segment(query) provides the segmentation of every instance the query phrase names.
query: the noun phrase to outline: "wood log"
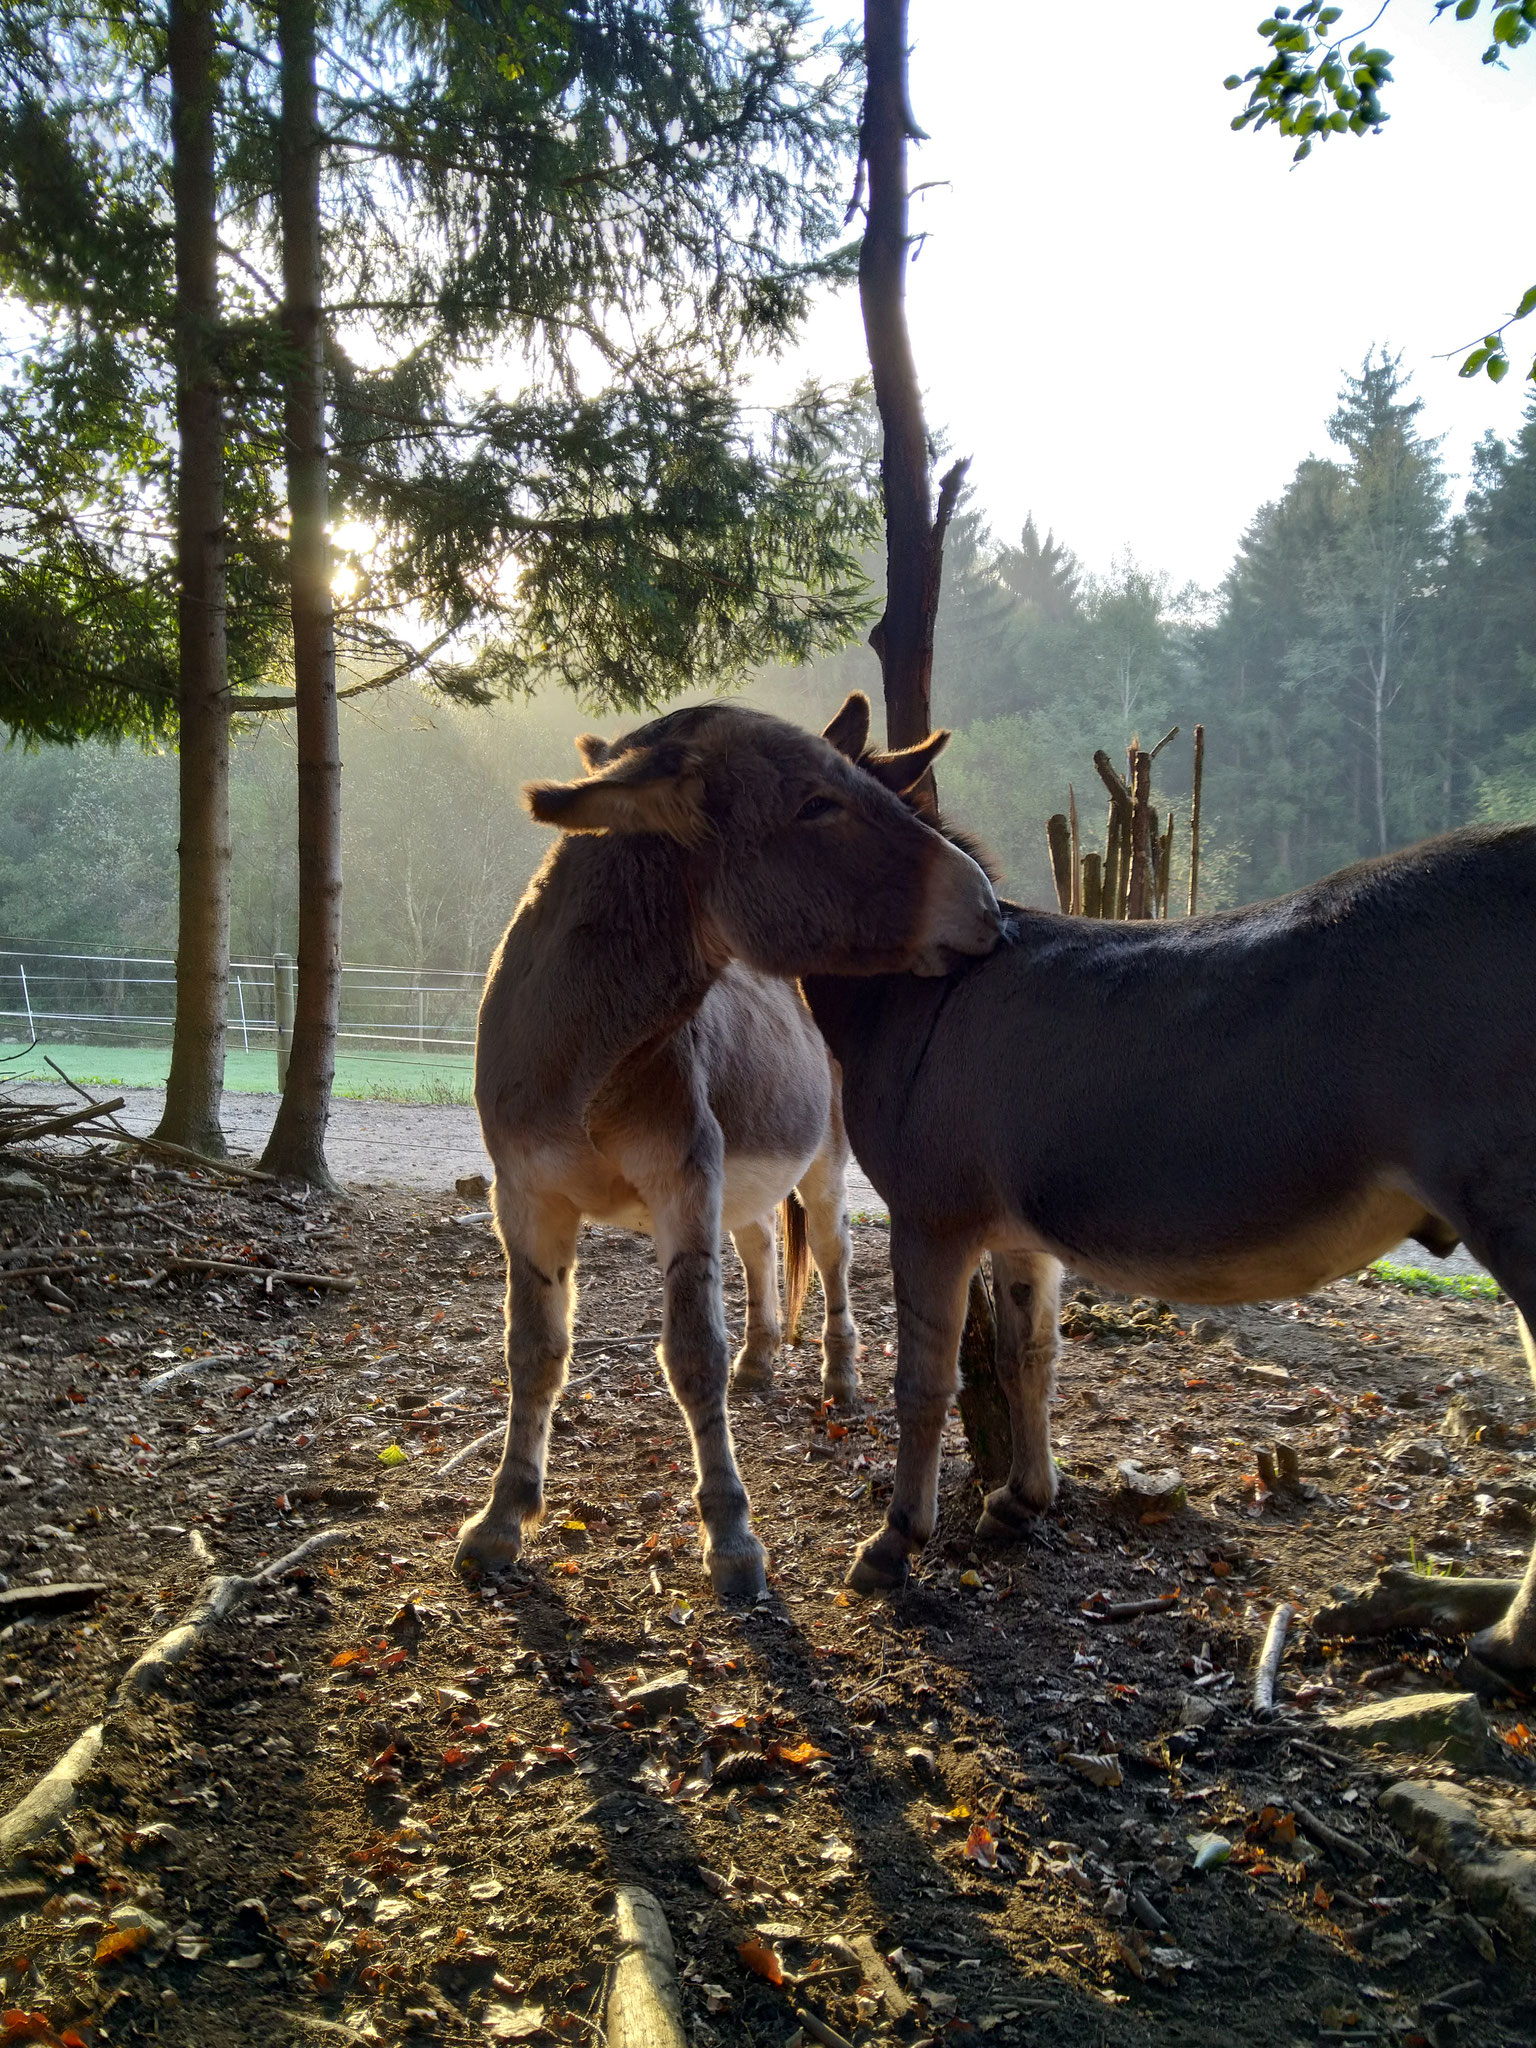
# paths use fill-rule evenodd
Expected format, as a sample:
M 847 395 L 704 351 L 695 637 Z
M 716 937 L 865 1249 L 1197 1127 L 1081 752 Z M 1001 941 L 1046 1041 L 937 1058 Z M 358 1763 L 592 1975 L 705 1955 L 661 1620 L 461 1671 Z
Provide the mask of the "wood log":
M 1126 914 L 1130 920 L 1143 920 L 1150 915 L 1150 835 L 1151 813 L 1150 795 L 1151 755 L 1137 747 L 1134 768 L 1134 799 L 1131 826 L 1130 870 Z
M 1173 845 L 1176 811 L 1170 808 L 1165 832 L 1163 836 L 1159 858 L 1159 885 L 1156 915 L 1166 920 L 1170 913 Z
M 1190 916 L 1194 916 L 1197 910 L 1200 868 L 1200 834 L 1205 732 L 1203 724 L 1197 724 L 1194 730 L 1194 756 L 1190 832 L 1190 871 L 1187 909 Z
M 1313 1626 L 1321 1637 L 1380 1636 L 1411 1627 L 1444 1634 L 1473 1632 L 1492 1626 L 1509 1608 L 1519 1588 L 1519 1579 L 1427 1575 L 1401 1563 L 1384 1569 L 1373 1586 L 1316 1611 Z
M 1082 856 L 1081 870 L 1082 914 L 1090 918 L 1101 917 L 1103 878 L 1103 857 L 1097 853 L 1089 853 Z
M 1048 849 L 1059 908 L 1064 914 L 1071 912 L 1073 895 L 1071 835 L 1068 817 L 1064 814 L 1053 814 L 1047 821 Z
M 54 1832 L 76 1803 L 79 1785 L 95 1763 L 103 1741 L 104 1723 L 90 1725 L 20 1802 L 0 1818 L 0 1868 L 10 1868 L 28 1848 Z
M 604 2028 L 608 2048 L 686 2048 L 674 1947 L 662 1908 L 652 1893 L 631 1883 L 616 1886 L 617 1957 L 605 2009 Z
M 1253 1684 L 1253 1708 L 1256 1715 L 1267 1718 L 1275 1711 L 1275 1691 L 1289 1627 L 1295 1611 L 1290 1604 L 1282 1602 L 1276 1606 L 1270 1618 Z
M 0 1592 L 0 1627 L 23 1615 L 61 1615 L 85 1610 L 93 1606 L 108 1589 L 106 1582 L 60 1582 L 51 1584 L 11 1587 Z
M 1074 787 L 1069 783 L 1069 799 L 1068 816 L 1070 841 L 1071 900 L 1068 907 L 1071 914 L 1082 915 L 1080 827 Z
M 118 1097 L 101 1104 L 91 1104 L 84 1108 L 52 1115 L 20 1128 L 8 1130 L 0 1140 L 5 1145 L 27 1144 L 47 1136 L 62 1134 L 101 1115 L 105 1115 L 125 1107 L 125 1098 Z

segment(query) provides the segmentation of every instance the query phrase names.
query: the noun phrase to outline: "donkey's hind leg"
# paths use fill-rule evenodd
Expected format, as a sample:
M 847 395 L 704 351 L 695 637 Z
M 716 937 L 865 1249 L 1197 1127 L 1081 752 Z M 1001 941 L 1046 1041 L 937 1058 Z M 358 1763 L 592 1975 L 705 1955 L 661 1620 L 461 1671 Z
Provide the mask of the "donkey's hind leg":
M 899 1588 L 907 1576 L 909 1555 L 925 1546 L 935 1527 L 943 1430 L 959 1384 L 959 1351 L 970 1278 L 978 1253 L 973 1243 L 937 1239 L 903 1227 L 893 1215 L 891 1255 L 898 1315 L 898 1355 L 895 1379 L 895 1402 L 900 1433 L 894 1489 L 882 1528 L 860 1546 L 846 1582 L 860 1592 L 875 1593 Z
M 690 1429 L 697 1476 L 695 1495 L 704 1529 L 704 1560 L 719 1598 L 754 1598 L 766 1591 L 765 1554 L 751 1528 L 750 1503 L 735 1461 L 726 1405 L 729 1357 L 721 1284 L 720 1253 L 722 1175 L 717 1128 L 695 1133 L 684 1163 L 663 1188 L 647 1187 L 657 1253 L 664 1277 L 664 1326 L 662 1358 L 668 1381 Z
M 846 1182 L 850 1153 L 835 1093 L 825 1141 L 797 1186 L 806 1212 L 806 1227 L 811 1253 L 822 1282 L 826 1311 L 822 1334 L 822 1391 L 825 1398 L 845 1406 L 857 1398 L 860 1383 L 857 1362 L 859 1335 L 849 1304 L 851 1248 Z
M 1051 1450 L 1049 1412 L 1059 1338 L 1060 1263 L 1046 1254 L 994 1254 L 992 1260 L 997 1332 L 997 1368 L 1009 1406 L 1012 1435 L 1012 1460 L 1008 1484 L 988 1494 L 977 1530 L 978 1538 L 1004 1542 L 1018 1535 L 1032 1517 L 1050 1506 L 1056 1495 L 1057 1475 Z
M 543 1485 L 551 1417 L 565 1378 L 580 1212 L 561 1196 L 525 1195 L 499 1170 L 491 1192 L 496 1224 L 506 1253 L 505 1363 L 510 1397 L 504 1446 L 487 1504 L 460 1527 L 455 1563 L 493 1570 L 518 1558 L 525 1535 L 535 1530 L 543 1512 Z
M 1476 1258 L 1482 1262 L 1515 1304 L 1520 1335 L 1532 1377 L 1536 1380 L 1536 1206 L 1530 1172 L 1516 1170 L 1490 1184 L 1480 1183 L 1474 1194 L 1441 1206 Z M 1494 1625 L 1471 1638 L 1468 1649 L 1481 1665 L 1524 1690 L 1536 1690 L 1536 1552 L 1535 1548 L 1519 1590 L 1507 1613 Z
M 738 1228 L 731 1234 L 743 1271 L 746 1299 L 746 1327 L 743 1345 L 732 1365 L 730 1383 L 732 1391 L 760 1391 L 771 1386 L 782 1339 L 782 1331 L 772 1212 Z

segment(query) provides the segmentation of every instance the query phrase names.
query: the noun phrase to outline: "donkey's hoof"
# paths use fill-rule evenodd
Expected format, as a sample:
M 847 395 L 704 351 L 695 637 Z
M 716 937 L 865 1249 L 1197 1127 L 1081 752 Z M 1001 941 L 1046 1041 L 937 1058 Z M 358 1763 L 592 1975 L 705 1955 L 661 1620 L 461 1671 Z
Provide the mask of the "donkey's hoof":
M 978 1540 L 993 1543 L 1005 1543 L 1017 1540 L 1031 1529 L 1039 1515 L 1052 1506 L 1056 1490 L 1054 1484 L 1039 1489 L 1039 1495 L 1010 1483 L 986 1495 L 976 1530 Z
M 839 1407 L 852 1407 L 859 1399 L 861 1381 L 856 1368 L 850 1366 L 834 1369 L 830 1364 L 824 1366 L 821 1383 L 823 1399 Z
M 755 1538 L 749 1538 L 750 1549 L 737 1550 L 726 1556 L 711 1548 L 705 1559 L 715 1595 L 722 1603 L 754 1602 L 767 1593 L 765 1551 Z
M 774 1383 L 776 1354 L 773 1350 L 757 1351 L 744 1348 L 737 1356 L 733 1364 L 730 1377 L 730 1390 L 734 1393 L 755 1393 L 767 1391 Z
M 898 1591 L 906 1585 L 910 1572 L 909 1556 L 884 1531 L 859 1546 L 844 1582 L 853 1590 L 868 1596 L 877 1596 Z
M 1536 1692 L 1536 1659 L 1531 1642 L 1520 1638 L 1504 1621 L 1471 1637 L 1467 1647 L 1469 1657 L 1497 1680 L 1515 1690 L 1527 1694 Z
M 489 1509 L 483 1509 L 460 1526 L 454 1560 L 454 1569 L 461 1572 L 472 1569 L 491 1575 L 518 1561 L 522 1547 L 523 1532 L 519 1522 L 492 1521 Z

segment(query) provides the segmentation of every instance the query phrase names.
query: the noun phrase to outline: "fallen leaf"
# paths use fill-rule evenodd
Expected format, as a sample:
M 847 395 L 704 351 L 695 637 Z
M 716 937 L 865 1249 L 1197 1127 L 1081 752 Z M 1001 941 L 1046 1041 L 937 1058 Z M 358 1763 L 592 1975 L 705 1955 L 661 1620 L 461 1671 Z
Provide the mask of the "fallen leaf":
M 383 1448 L 377 1455 L 377 1461 L 384 1466 L 392 1468 L 405 1463 L 408 1455 L 399 1445 L 393 1443 Z
M 329 1668 L 334 1669 L 344 1668 L 368 1660 L 369 1653 L 364 1649 L 348 1649 L 337 1654 L 331 1661 Z
M 101 1963 L 122 1960 L 136 1953 L 149 1940 L 149 1929 L 142 1927 L 123 1927 L 114 1929 L 103 1936 L 94 1953 L 94 1962 Z
M 1120 1787 L 1123 1782 L 1123 1774 L 1117 1759 L 1112 1756 L 1065 1751 L 1058 1761 L 1102 1789 Z
M 829 1760 L 829 1753 L 816 1747 L 808 1740 L 791 1746 L 774 1743 L 768 1745 L 766 1753 L 772 1759 L 797 1768 L 805 1767 L 815 1760 Z
M 772 1947 L 760 1941 L 752 1940 L 738 1945 L 737 1954 L 747 1968 L 777 1987 L 783 1984 L 783 1973 L 781 1961 Z
M 971 1826 L 963 1852 L 965 1856 L 983 1868 L 991 1869 L 997 1866 L 998 1857 L 996 1841 L 984 1821 L 977 1820 Z

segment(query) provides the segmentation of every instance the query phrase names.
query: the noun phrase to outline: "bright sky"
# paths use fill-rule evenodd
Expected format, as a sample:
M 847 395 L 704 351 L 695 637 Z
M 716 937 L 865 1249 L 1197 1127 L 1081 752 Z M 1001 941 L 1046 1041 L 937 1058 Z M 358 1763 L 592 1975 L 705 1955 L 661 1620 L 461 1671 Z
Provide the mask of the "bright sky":
M 1431 0 L 1395 0 L 1368 40 L 1395 53 L 1388 122 L 1380 136 L 1335 138 L 1295 170 L 1282 137 L 1230 131 L 1242 99 L 1221 81 L 1258 61 L 1261 0 L 1094 0 L 911 0 L 913 112 L 932 139 L 912 154 L 912 181 L 947 180 L 914 203 L 914 228 L 928 236 L 909 278 L 909 316 L 931 424 L 972 460 L 974 492 L 998 534 L 1011 537 L 1031 509 L 1093 567 L 1128 545 L 1144 564 L 1213 585 L 1225 571 L 1242 528 L 1309 452 L 1329 452 L 1325 425 L 1342 377 L 1377 342 L 1401 351 L 1451 469 L 1465 478 L 1479 434 L 1515 428 L 1528 390 L 1522 374 L 1536 348 L 1536 317 L 1511 333 L 1512 371 L 1502 387 L 1456 377 L 1457 352 L 1507 315 L 1536 274 L 1528 211 L 1536 130 L 1536 47 L 1516 53 L 1507 72 L 1481 66 L 1487 22 L 1434 21 Z M 792 366 L 832 379 L 860 373 L 866 359 L 855 293 L 823 306 Z

